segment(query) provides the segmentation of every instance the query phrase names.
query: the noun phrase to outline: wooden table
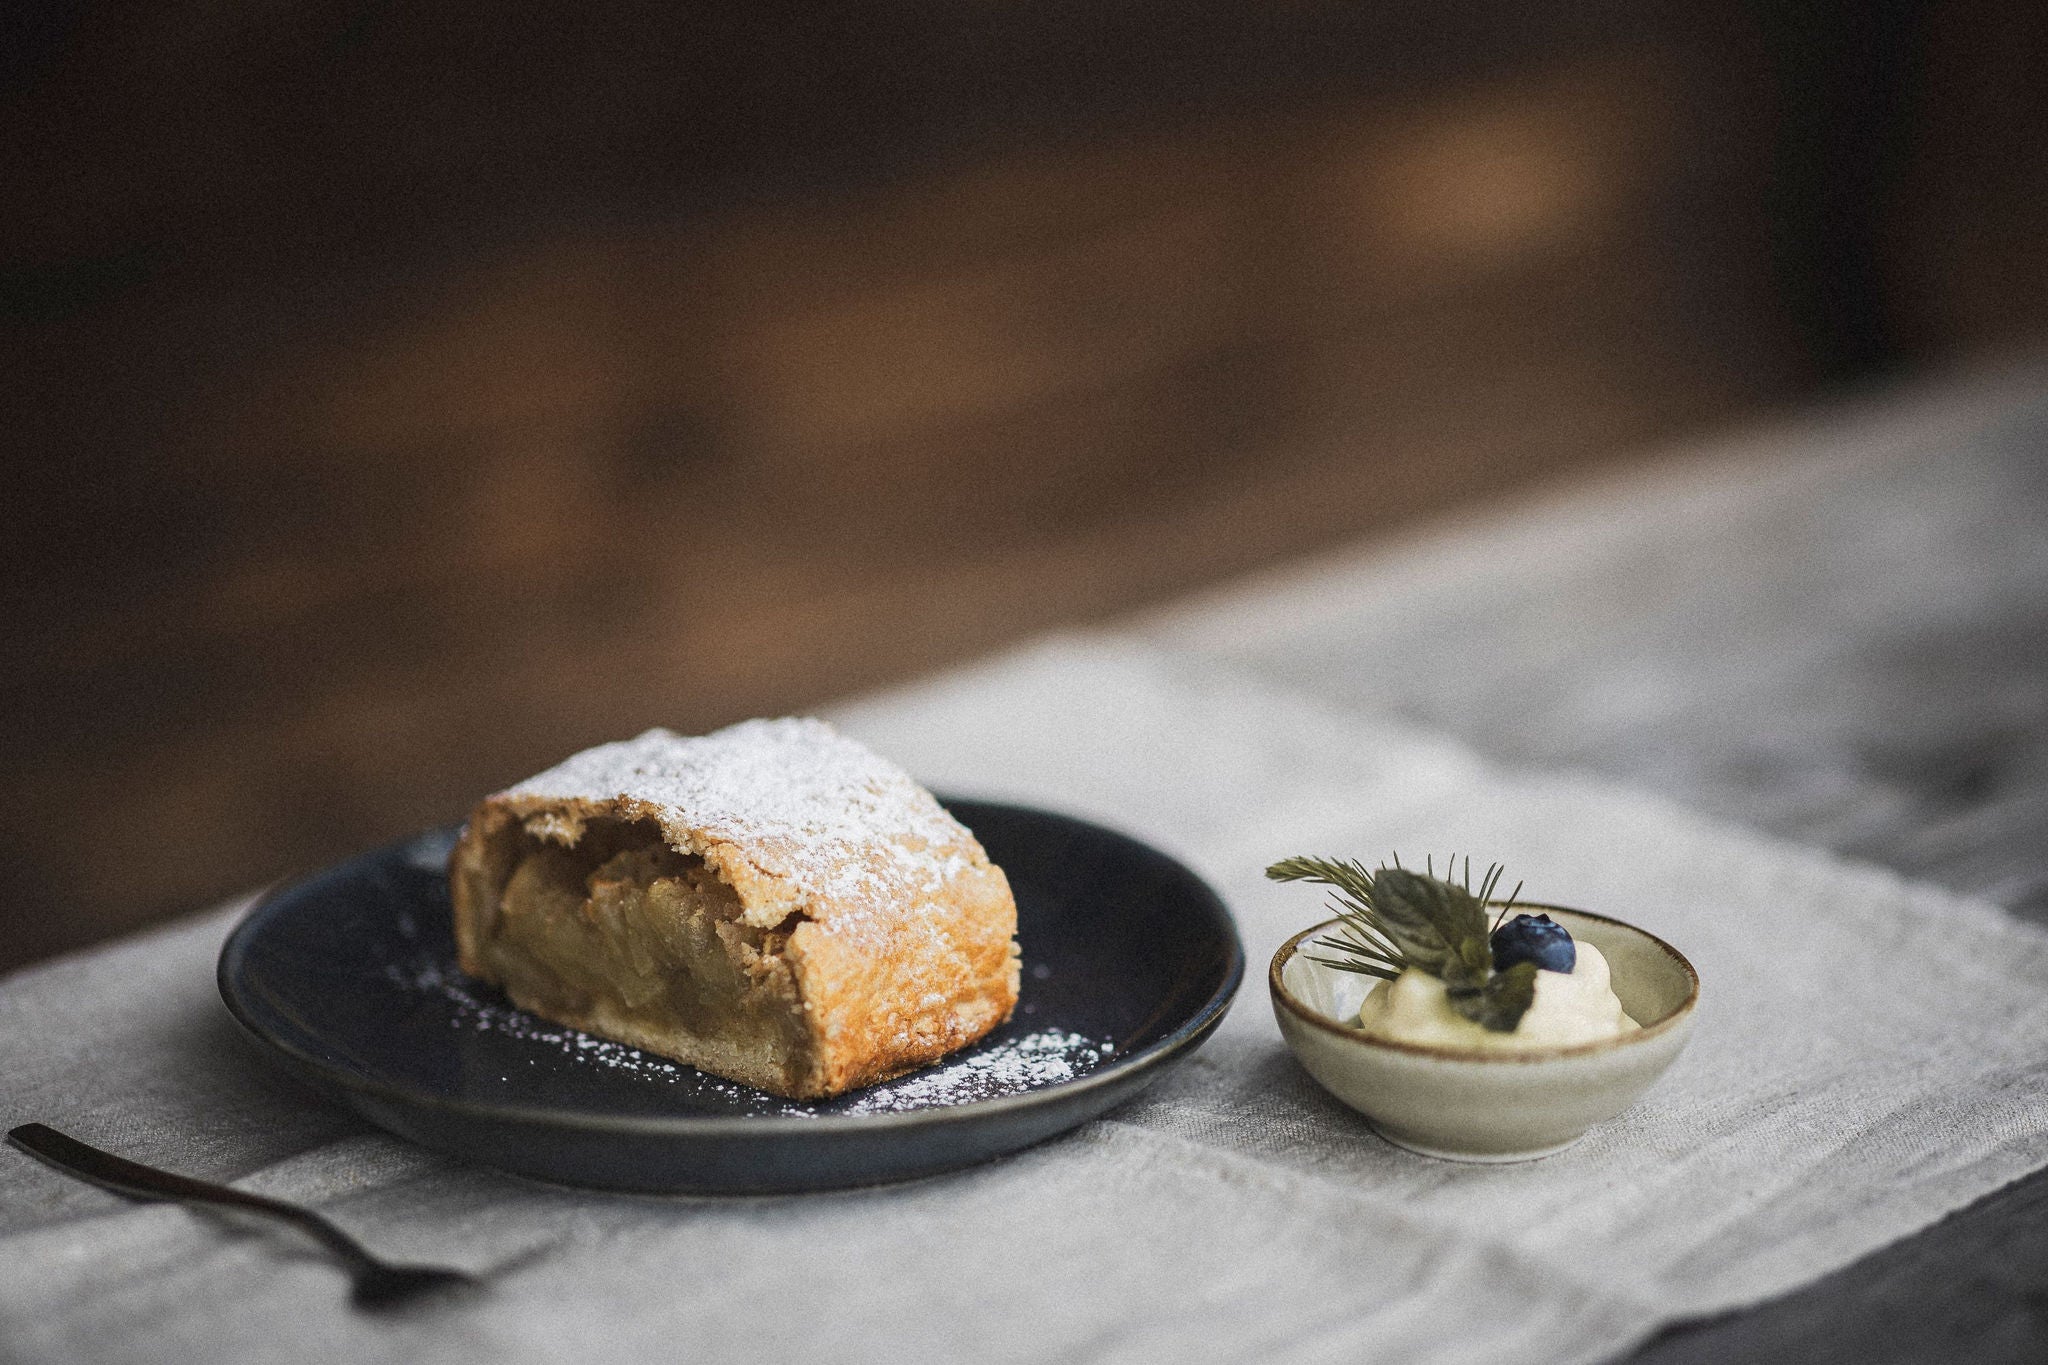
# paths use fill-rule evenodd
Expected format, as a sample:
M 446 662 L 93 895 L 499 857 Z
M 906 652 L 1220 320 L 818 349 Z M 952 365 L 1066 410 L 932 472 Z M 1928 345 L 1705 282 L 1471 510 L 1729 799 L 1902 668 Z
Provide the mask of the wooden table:
M 1456 592 L 1360 602 L 1328 589 L 1329 563 L 1307 570 L 1291 611 L 1198 641 L 1216 654 L 1351 706 L 1386 710 L 1456 735 L 1504 763 L 1582 769 L 1662 794 L 1717 816 L 1994 901 L 2022 918 L 2048 926 L 2048 424 L 2048 370 L 2016 368 L 1998 376 L 1850 405 L 1674 465 L 1563 495 L 1532 519 L 1477 520 L 1456 554 L 1470 557 Z M 1631 1358 L 1646 1361 L 2048 1360 L 2048 1173 L 2039 1173 L 1805 1290 L 1741 1313 L 1669 1328 Z M 1484 582 L 1485 539 L 1499 529 L 1557 538 L 1559 571 L 1545 580 Z M 1167 617 L 1160 630 L 1185 642 L 1192 617 Z

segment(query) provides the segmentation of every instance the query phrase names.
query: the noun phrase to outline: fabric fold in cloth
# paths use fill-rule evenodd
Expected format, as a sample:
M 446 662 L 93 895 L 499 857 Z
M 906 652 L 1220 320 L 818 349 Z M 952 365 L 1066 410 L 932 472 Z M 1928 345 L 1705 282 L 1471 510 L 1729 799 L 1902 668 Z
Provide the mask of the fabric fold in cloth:
M 1602 1360 L 1671 1319 L 1732 1307 L 1806 1283 L 2048 1161 L 2048 938 L 1980 904 L 1715 824 L 1656 799 L 1583 780 L 1497 770 L 1449 740 L 1315 702 L 1209 664 L 1105 635 L 1053 641 L 837 711 L 843 726 L 939 789 L 1035 802 L 1118 825 L 1183 857 L 1218 886 L 1237 914 L 1253 966 L 1238 1004 L 1205 1049 L 1109 1118 L 993 1166 L 899 1187 L 780 1199 L 633 1198 L 551 1189 L 416 1151 L 303 1094 L 239 1042 L 212 992 L 212 961 L 234 910 L 19 975 L 0 987 L 0 1053 L 12 1123 L 38 1117 L 140 1159 L 317 1203 L 382 1251 L 494 1272 L 488 1298 L 401 1323 L 351 1313 L 335 1270 L 280 1243 L 176 1210 L 128 1206 L 9 1152 L 0 1162 L 0 1356 L 41 1360 L 573 1360 L 605 1356 L 865 1360 Z M 1693 1046 L 1635 1109 L 1559 1156 L 1523 1165 L 1469 1168 L 1387 1147 L 1293 1064 L 1264 999 L 1263 966 L 1281 940 L 1319 916 L 1315 895 L 1263 880 L 1264 865 L 1293 852 L 1412 858 L 1455 851 L 1505 863 L 1531 896 L 1623 917 L 1672 940 L 1699 966 L 1705 989 Z

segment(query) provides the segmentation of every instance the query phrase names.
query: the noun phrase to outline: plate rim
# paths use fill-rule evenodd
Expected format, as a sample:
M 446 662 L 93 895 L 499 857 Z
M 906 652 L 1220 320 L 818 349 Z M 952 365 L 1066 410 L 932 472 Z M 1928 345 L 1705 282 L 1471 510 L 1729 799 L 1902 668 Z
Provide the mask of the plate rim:
M 235 965 L 246 959 L 249 947 L 283 899 L 361 862 L 392 853 L 459 825 L 435 826 L 347 857 L 288 883 L 267 889 L 228 933 L 216 962 L 216 986 L 228 1011 L 242 1031 L 263 1048 L 318 1081 L 380 1101 L 474 1120 L 644 1137 L 777 1139 L 815 1134 L 875 1135 L 897 1130 L 994 1120 L 1130 1081 L 1207 1039 L 1233 1004 L 1248 967 L 1242 935 L 1226 902 L 1207 880 L 1174 856 L 1115 826 L 1034 805 L 954 793 L 938 793 L 939 803 L 996 807 L 1104 832 L 1167 864 L 1211 904 L 1223 929 L 1229 960 L 1223 980 L 1195 1010 L 1164 1037 L 1082 1075 L 1014 1094 L 905 1111 L 862 1114 L 625 1115 L 451 1098 L 355 1073 L 311 1054 L 262 1028 L 249 1016 L 235 977 Z

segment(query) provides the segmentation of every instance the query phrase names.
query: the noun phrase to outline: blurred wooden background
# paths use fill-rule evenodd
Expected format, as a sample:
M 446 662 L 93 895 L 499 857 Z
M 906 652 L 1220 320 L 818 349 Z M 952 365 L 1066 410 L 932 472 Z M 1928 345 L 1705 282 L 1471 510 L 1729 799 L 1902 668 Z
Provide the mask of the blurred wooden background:
M 0 795 L 0 966 L 33 960 L 460 814 L 479 795 L 583 745 L 659 722 L 693 730 L 902 678 L 1046 627 L 1088 619 L 1842 384 L 2035 336 L 2048 312 L 2048 20 L 2009 0 L 1939 5 L 1596 4 L 1543 14 L 1500 3 L 892 3 L 835 10 L 604 5 L 569 24 L 478 3 L 174 3 L 132 8 L 78 1 L 12 9 L 0 23 L 0 432 L 9 456 L 5 769 Z

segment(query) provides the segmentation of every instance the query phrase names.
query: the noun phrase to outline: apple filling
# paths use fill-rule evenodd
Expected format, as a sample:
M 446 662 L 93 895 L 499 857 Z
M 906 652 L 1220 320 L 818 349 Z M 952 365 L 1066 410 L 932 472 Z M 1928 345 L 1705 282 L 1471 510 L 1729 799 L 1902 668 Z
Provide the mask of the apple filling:
M 743 924 L 739 896 L 698 858 L 670 850 L 650 822 L 593 821 L 571 847 L 522 832 L 480 953 L 510 997 L 523 1008 L 784 1094 L 798 1089 L 810 1063 L 797 983 L 784 953 L 794 922 L 770 930 Z

